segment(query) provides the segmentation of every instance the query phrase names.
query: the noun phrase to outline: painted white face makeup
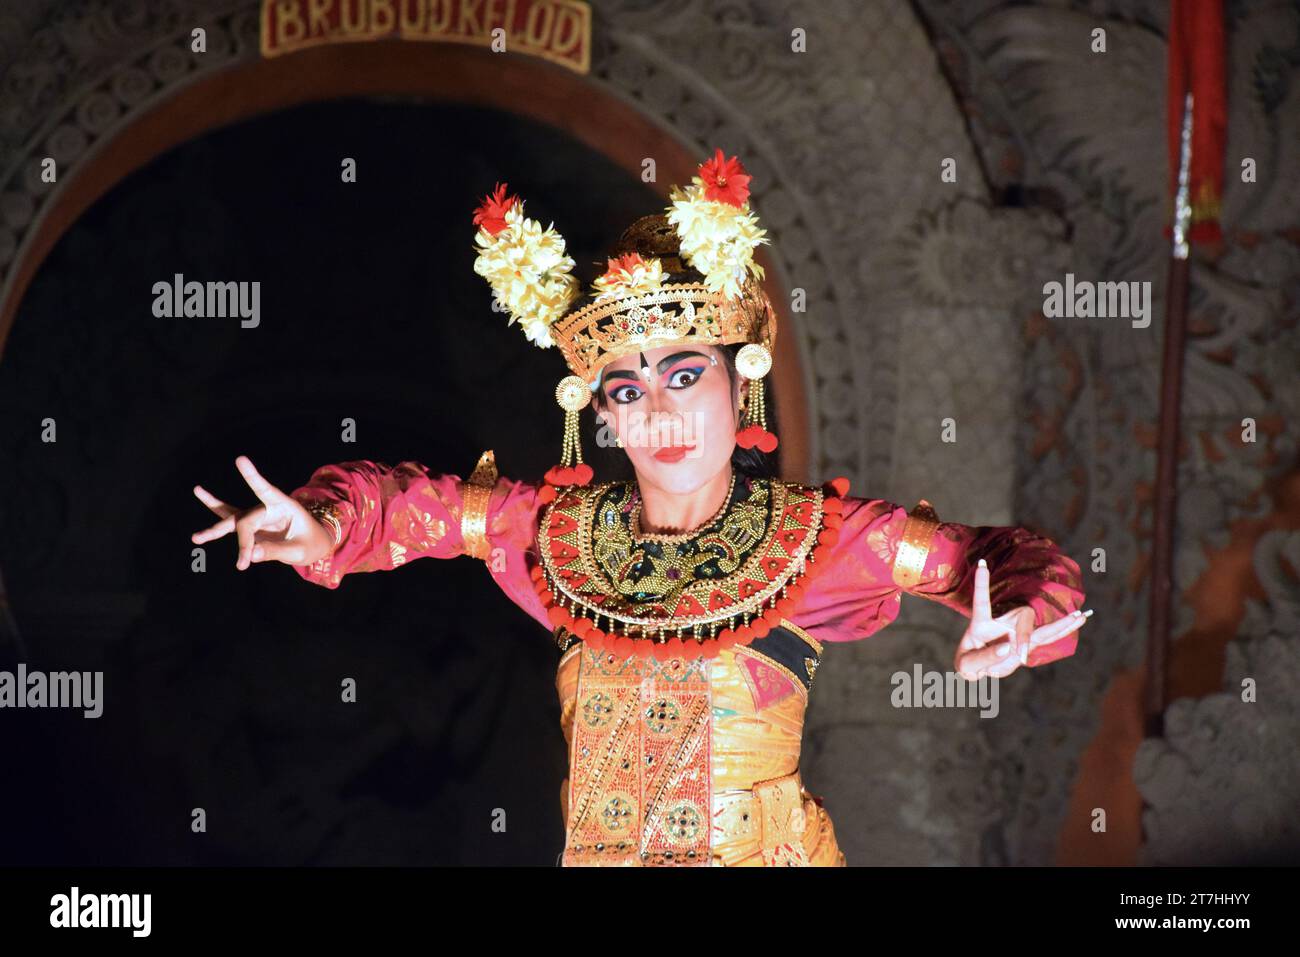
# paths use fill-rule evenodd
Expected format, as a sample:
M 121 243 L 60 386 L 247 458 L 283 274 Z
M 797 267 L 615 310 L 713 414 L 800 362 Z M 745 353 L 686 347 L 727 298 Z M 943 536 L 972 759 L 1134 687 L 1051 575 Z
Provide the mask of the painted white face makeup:
M 716 347 L 677 343 L 614 359 L 603 371 L 601 389 L 606 401 L 598 412 L 620 438 L 640 481 L 676 494 L 690 494 L 728 468 L 735 445 L 739 380 L 734 387 Z

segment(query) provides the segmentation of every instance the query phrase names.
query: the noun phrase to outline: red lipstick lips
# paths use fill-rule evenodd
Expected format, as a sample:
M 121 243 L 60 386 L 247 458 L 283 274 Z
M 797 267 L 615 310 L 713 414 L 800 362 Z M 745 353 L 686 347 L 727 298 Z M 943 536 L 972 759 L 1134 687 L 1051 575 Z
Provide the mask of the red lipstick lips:
M 669 446 L 663 447 L 654 452 L 653 455 L 657 460 L 670 463 L 677 462 L 684 458 L 689 451 L 693 450 L 695 446 Z

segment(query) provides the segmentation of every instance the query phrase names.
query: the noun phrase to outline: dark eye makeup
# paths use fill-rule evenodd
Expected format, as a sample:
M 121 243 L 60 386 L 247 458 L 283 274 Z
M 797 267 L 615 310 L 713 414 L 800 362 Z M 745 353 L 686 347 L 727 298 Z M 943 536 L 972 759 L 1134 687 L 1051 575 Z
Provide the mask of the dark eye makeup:
M 668 388 L 687 388 L 693 385 L 697 382 L 704 371 L 705 366 L 701 366 L 691 367 L 684 367 L 674 370 L 669 378 L 669 383 Z M 684 375 L 688 377 L 684 382 L 680 377 Z
M 640 398 L 644 391 L 636 380 L 637 373 L 630 370 L 619 370 L 606 375 L 605 395 L 612 401 L 622 404 L 627 404 Z M 681 389 L 690 387 L 695 384 L 708 366 L 706 363 L 693 366 L 685 366 L 673 369 L 669 377 L 667 388 Z M 705 359 L 704 355 L 696 350 L 676 353 L 662 359 L 656 364 L 661 375 L 675 362 L 680 362 L 690 358 Z M 608 382 L 613 379 L 627 380 L 625 384 L 611 387 Z
M 608 394 L 611 400 L 619 404 L 628 404 L 641 396 L 641 390 L 635 386 L 629 385 L 620 385 Z

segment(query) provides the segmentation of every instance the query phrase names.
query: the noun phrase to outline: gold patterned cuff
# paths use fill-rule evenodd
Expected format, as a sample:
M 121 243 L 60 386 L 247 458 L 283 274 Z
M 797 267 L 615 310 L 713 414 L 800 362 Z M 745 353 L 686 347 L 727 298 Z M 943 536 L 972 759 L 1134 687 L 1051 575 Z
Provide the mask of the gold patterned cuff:
M 343 539 L 343 534 L 337 506 L 333 502 L 323 501 L 312 501 L 304 504 L 304 508 L 311 514 L 316 521 L 322 525 L 330 532 L 333 549 L 337 549 Z
M 930 549 L 933 536 L 940 523 L 936 513 L 928 502 L 923 498 L 909 514 L 893 564 L 892 575 L 894 583 L 906 590 L 915 586 L 921 579 Z
M 465 554 L 487 561 L 490 554 L 490 545 L 487 538 L 486 529 L 490 495 L 499 477 L 492 450 L 486 450 L 480 457 L 472 474 L 462 485 L 463 505 L 461 523 L 461 530 Z

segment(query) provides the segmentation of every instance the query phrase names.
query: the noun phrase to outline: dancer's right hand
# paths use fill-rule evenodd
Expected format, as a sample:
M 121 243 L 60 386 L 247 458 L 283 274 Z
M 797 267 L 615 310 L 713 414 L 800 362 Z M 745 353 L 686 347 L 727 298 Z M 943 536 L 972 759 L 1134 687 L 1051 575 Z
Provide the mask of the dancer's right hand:
M 198 485 L 193 488 L 195 495 L 222 520 L 190 537 L 197 545 L 214 540 L 232 532 L 236 533 L 239 548 L 236 569 L 245 570 L 254 562 L 275 561 L 295 565 L 311 564 L 332 554 L 334 547 L 330 531 L 313 517 L 301 504 L 262 477 L 248 457 L 241 455 L 234 462 L 261 504 L 247 509 L 238 509 L 220 500 Z

